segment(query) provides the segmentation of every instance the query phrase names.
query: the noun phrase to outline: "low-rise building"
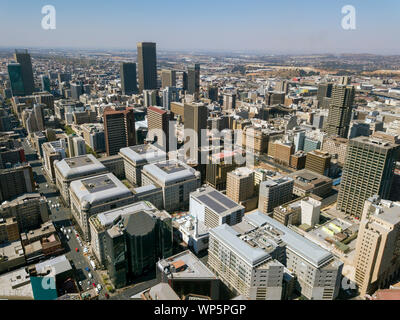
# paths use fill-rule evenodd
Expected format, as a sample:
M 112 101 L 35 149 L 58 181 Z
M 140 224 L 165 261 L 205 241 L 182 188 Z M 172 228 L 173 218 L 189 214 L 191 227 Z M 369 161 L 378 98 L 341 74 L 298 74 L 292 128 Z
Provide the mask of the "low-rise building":
M 205 224 L 206 227 L 213 228 L 223 224 L 233 225 L 240 222 L 244 215 L 245 208 L 237 203 L 236 203 L 220 192 L 209 186 L 202 187 L 190 194 L 190 204 L 189 208 L 190 214 L 198 219 Z
M 218 278 L 211 272 L 209 268 L 205 265 L 190 251 L 186 250 L 175 255 L 157 262 L 157 271 L 161 276 L 162 283 L 169 283 L 172 288 L 178 295 L 181 298 L 190 294 L 194 294 L 211 297 L 211 299 L 216 300 L 220 298 L 220 287 Z
M 318 196 L 322 198 L 327 197 L 332 191 L 332 179 L 325 176 L 309 170 L 305 169 L 289 174 L 289 177 L 294 178 L 293 194 L 297 196 L 302 197 L 313 194 Z

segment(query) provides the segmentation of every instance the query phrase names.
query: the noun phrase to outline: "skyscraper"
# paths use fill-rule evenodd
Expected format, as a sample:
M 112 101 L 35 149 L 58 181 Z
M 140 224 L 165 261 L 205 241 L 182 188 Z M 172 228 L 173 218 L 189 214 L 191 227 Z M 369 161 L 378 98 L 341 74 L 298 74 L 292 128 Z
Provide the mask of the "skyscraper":
M 118 153 L 121 148 L 136 145 L 135 121 L 133 108 L 127 108 L 124 110 L 120 110 L 106 109 L 103 114 L 104 124 L 104 129 L 106 144 L 106 151 L 108 156 L 114 155 Z
M 166 88 L 162 90 L 162 100 L 163 108 L 167 110 L 170 110 L 171 104 L 171 102 L 178 102 L 179 100 L 179 92 L 176 87 L 166 87 Z
M 41 83 L 41 87 L 42 91 L 45 91 L 50 92 L 50 81 L 49 77 L 45 75 L 41 75 L 40 77 Z
M 378 196 L 374 196 L 366 200 L 357 237 L 356 252 L 354 261 L 355 271 L 355 279 L 362 296 L 372 293 L 380 287 L 387 287 L 390 283 L 390 281 L 396 279 L 400 272 L 400 257 L 399 253 L 400 247 L 400 203 L 386 200 L 381 200 Z
M 196 150 L 196 155 L 201 145 L 201 131 L 206 130 L 207 126 L 208 110 L 205 104 L 201 103 L 192 103 L 188 104 L 184 104 L 184 127 L 185 143 L 193 143 L 193 150 Z
M 187 90 L 189 94 L 196 94 L 198 97 L 200 86 L 200 64 L 194 64 L 193 66 L 189 66 L 187 69 L 188 81 L 188 86 Z
M 183 71 L 182 74 L 182 88 L 184 92 L 188 90 L 188 76 L 187 72 Z
M 120 67 L 120 72 L 121 84 L 122 94 L 126 95 L 130 95 L 136 93 L 137 93 L 137 89 L 136 68 L 136 63 L 121 62 Z
M 8 64 L 8 72 L 11 85 L 11 89 L 13 97 L 14 96 L 20 96 L 25 94 L 23 78 L 22 77 L 22 69 L 20 64 L 18 63 L 12 63 Z
M 162 88 L 171 87 L 175 87 L 176 85 L 176 71 L 174 70 L 162 70 L 161 74 L 161 78 Z
M 83 87 L 82 82 L 78 81 L 75 83 L 71 83 L 70 87 L 71 91 L 71 98 L 75 100 L 79 100 L 80 95 L 84 94 L 83 93 Z
M 212 101 L 218 101 L 218 87 L 216 86 L 209 86 L 208 89 L 208 98 Z
M 389 197 L 393 178 L 393 174 L 396 162 L 399 157 L 400 145 L 376 138 L 358 137 L 349 141 L 338 197 L 337 208 L 345 213 L 360 217 L 361 215 L 365 200 L 374 195 L 378 195 L 386 199 Z
M 24 89 L 25 95 L 29 95 L 33 93 L 34 89 L 34 82 L 32 64 L 30 55 L 26 49 L 24 50 L 15 50 L 14 58 L 21 66 L 21 70 L 22 78 L 24 85 Z
M 332 89 L 332 96 L 331 101 L 329 107 L 329 112 L 327 122 L 327 126 L 326 130 L 329 135 L 339 136 L 343 138 L 347 138 L 351 118 L 353 103 L 354 102 L 355 90 L 354 86 L 335 85 Z
M 169 150 L 169 125 L 170 115 L 167 111 L 155 106 L 151 106 L 147 108 L 148 128 L 150 136 L 158 147 L 162 149 L 163 151 L 168 152 Z
M 330 106 L 325 104 L 324 103 L 324 98 L 330 98 L 332 93 L 332 88 L 333 84 L 331 83 L 320 83 L 318 87 L 317 97 L 318 103 L 318 107 L 323 108 L 327 108 Z
M 156 43 L 148 42 L 141 42 L 137 44 L 137 57 L 138 65 L 139 87 L 139 91 L 141 92 L 146 89 L 157 89 L 157 78 L 156 55 Z

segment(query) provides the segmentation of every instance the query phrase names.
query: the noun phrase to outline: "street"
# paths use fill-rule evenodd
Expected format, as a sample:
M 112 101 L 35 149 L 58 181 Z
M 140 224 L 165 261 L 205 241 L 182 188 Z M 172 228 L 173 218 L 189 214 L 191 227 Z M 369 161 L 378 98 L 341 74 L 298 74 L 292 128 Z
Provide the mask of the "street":
M 59 236 L 66 250 L 66 256 L 72 263 L 75 273 L 77 282 L 82 281 L 82 286 L 79 290 L 85 290 L 89 287 L 87 283 L 89 279 L 88 273 L 90 272 L 94 278 L 90 280 L 90 287 L 93 283 L 100 284 L 103 288 L 99 294 L 99 299 L 105 298 L 106 289 L 103 282 L 97 272 L 94 271 L 88 260 L 83 253 L 83 248 L 79 243 L 75 234 L 72 229 L 71 215 L 70 208 L 63 206 L 63 202 L 59 200 L 60 195 L 54 184 L 50 182 L 42 170 L 42 161 L 37 159 L 36 151 L 27 143 L 26 138 L 22 142 L 23 149 L 24 148 L 27 160 L 31 166 L 35 177 L 35 181 L 38 185 L 37 192 L 46 197 L 49 204 L 50 218 L 56 227 Z M 70 239 L 68 241 L 66 237 L 60 230 L 61 227 L 67 227 L 67 229 L 71 229 L 71 233 L 67 233 Z M 60 207 L 52 209 L 51 204 L 60 203 Z M 84 269 L 89 268 L 89 272 Z M 81 245 L 85 246 L 84 241 Z M 76 248 L 78 248 L 78 252 L 76 252 Z

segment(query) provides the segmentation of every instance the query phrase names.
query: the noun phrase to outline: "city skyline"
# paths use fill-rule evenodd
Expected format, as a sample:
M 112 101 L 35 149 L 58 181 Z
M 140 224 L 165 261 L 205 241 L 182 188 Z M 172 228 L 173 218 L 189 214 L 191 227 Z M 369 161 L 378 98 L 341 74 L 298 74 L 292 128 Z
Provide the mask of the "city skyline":
M 300 3 L 290 0 L 279 2 L 252 0 L 244 6 L 238 1 L 212 3 L 207 0 L 201 6 L 177 0 L 172 3 L 158 2 L 152 5 L 121 0 L 113 3 L 96 6 L 91 0 L 79 5 L 75 0 L 67 3 L 52 3 L 56 10 L 56 30 L 43 30 L 40 23 L 44 16 L 41 12 L 42 6 L 49 5 L 44 1 L 32 2 L 24 1 L 17 6 L 10 2 L 4 3 L 2 12 L 8 12 L 7 16 L 0 16 L 0 34 L 2 38 L 2 47 L 46 47 L 56 48 L 119 49 L 134 49 L 137 42 L 146 41 L 156 42 L 160 50 L 233 51 L 263 52 L 272 54 L 353 53 L 395 54 L 400 52 L 400 45 L 392 40 L 399 25 L 396 15 L 396 9 L 400 9 L 400 3 L 393 0 L 387 0 L 378 2 L 354 0 L 351 4 L 344 1 L 335 1 L 331 3 L 319 3 L 315 0 Z M 353 5 L 356 10 L 356 30 L 344 30 L 341 25 L 344 15 L 341 11 L 345 5 Z M 8 25 L 13 25 L 13 34 L 6 31 Z

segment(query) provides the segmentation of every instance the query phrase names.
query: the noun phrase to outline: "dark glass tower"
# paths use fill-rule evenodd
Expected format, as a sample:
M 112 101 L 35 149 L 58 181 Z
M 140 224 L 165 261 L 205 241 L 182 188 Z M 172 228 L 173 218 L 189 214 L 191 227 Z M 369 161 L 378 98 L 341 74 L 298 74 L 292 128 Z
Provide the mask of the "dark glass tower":
M 148 42 L 141 42 L 137 44 L 137 57 L 138 65 L 139 87 L 139 91 L 141 92 L 145 90 L 157 89 L 157 78 L 156 55 L 156 43 Z
M 24 85 L 24 89 L 25 95 L 30 95 L 33 93 L 34 89 L 34 85 L 33 70 L 32 66 L 31 57 L 27 50 L 16 50 L 14 56 L 15 59 L 21 66 L 22 77 Z
M 15 96 L 20 96 L 25 94 L 24 85 L 22 75 L 22 69 L 20 64 L 18 63 L 9 63 L 8 66 L 9 79 L 10 79 L 12 95 Z
M 130 95 L 136 93 L 137 93 L 137 89 L 136 68 L 136 63 L 132 63 L 122 62 L 120 66 L 121 87 L 123 95 Z
M 188 86 L 187 90 L 189 94 L 199 94 L 200 82 L 200 64 L 195 64 L 192 66 L 188 67 L 188 72 L 187 70 L 188 78 Z

